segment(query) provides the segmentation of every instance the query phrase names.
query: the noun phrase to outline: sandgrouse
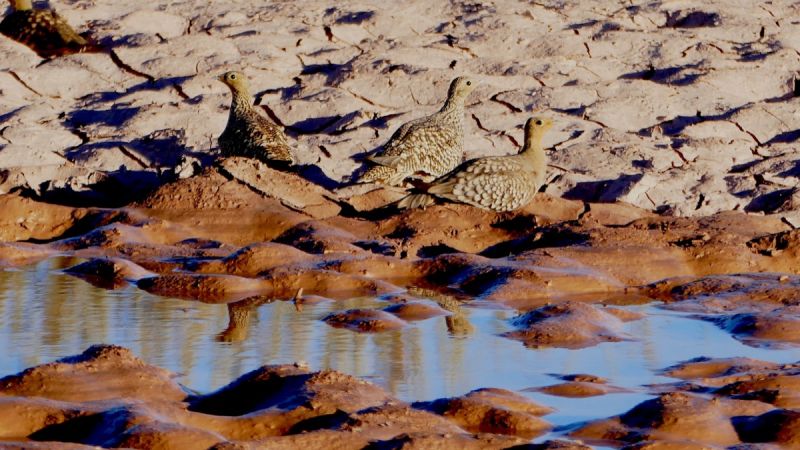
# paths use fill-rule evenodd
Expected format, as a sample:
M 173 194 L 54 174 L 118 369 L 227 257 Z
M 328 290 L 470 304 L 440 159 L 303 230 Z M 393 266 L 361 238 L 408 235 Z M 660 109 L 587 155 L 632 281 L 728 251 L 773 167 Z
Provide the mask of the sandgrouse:
M 464 119 L 464 106 L 465 100 L 475 87 L 477 82 L 466 77 L 458 77 L 451 82 L 447 99 L 439 111 L 429 116 L 417 119 L 404 124 L 395 132 L 379 154 L 368 159 L 376 164 L 367 170 L 357 181 L 362 183 L 375 182 L 391 185 L 400 185 L 406 178 L 416 174 L 426 175 L 430 179 L 438 177 L 448 172 L 458 165 L 463 159 Z
M 270 165 L 281 167 L 291 166 L 295 161 L 282 128 L 272 122 L 257 111 L 252 102 L 246 79 L 241 72 L 231 71 L 221 75 L 218 79 L 228 86 L 232 93 L 232 98 L 228 121 L 225 129 L 218 139 L 221 152 L 223 156 L 242 156 L 258 159 Z
M 11 5 L 11 12 L 5 16 L 0 25 L 0 32 L 10 38 L 29 46 L 41 56 L 47 58 L 64 54 L 78 52 L 84 49 L 89 43 L 81 36 L 59 15 L 55 11 L 48 9 L 33 8 L 32 0 L 9 0 Z
M 552 120 L 536 117 L 528 120 L 525 126 L 525 139 L 523 148 L 517 155 L 477 158 L 465 162 L 449 173 L 421 188 L 423 192 L 409 195 L 398 202 L 399 208 L 420 208 L 433 204 L 435 198 L 472 205 L 480 208 L 497 211 L 510 211 L 527 205 L 545 181 L 546 169 L 546 156 L 541 142 L 544 134 L 552 125 Z

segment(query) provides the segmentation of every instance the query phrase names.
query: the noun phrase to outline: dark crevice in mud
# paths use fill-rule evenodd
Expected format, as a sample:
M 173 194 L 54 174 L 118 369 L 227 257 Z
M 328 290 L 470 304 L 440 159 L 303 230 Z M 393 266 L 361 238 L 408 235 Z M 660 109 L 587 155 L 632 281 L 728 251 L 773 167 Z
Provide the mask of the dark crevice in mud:
M 511 135 L 505 132 L 500 133 L 507 138 L 512 144 L 513 146 L 518 148 L 521 147 L 521 146 L 517 140 Z
M 753 140 L 757 144 L 755 148 L 751 150 L 755 156 L 763 156 L 758 153 L 758 147 L 764 146 L 755 135 L 755 134 L 746 129 L 736 121 L 730 120 L 730 122 L 734 125 L 741 131 L 749 135 Z
M 172 85 L 177 94 L 185 101 L 189 102 L 193 99 L 187 94 L 185 92 L 182 85 L 178 83 L 173 83 Z
M 422 247 L 417 251 L 417 256 L 421 258 L 430 258 L 435 257 L 446 254 L 451 254 L 460 253 L 460 251 L 452 247 L 445 244 L 436 244 Z
M 699 210 L 703 205 L 705 201 L 705 195 L 701 193 L 699 196 L 698 201 L 695 207 L 695 210 Z
M 583 209 L 578 215 L 576 219 L 576 221 L 581 221 L 590 211 L 591 213 L 591 204 L 588 202 L 583 202 Z
M 265 112 L 270 119 L 275 123 L 280 126 L 284 128 L 288 128 L 285 124 L 269 106 L 265 104 L 261 105 L 259 105 Z
M 491 133 L 493 131 L 488 129 L 483 126 L 480 120 L 475 114 L 471 114 L 471 116 L 475 122 L 477 127 L 481 130 L 486 132 L 490 132 Z
M 490 98 L 490 100 L 508 108 L 511 112 L 515 113 L 519 113 L 523 110 L 508 102 L 497 98 L 501 95 L 511 91 L 503 91 L 495 94 Z
M 545 227 L 523 237 L 499 243 L 489 247 L 478 254 L 490 258 L 500 258 L 523 253 L 527 251 L 541 248 L 562 247 L 577 245 L 582 245 L 588 243 L 590 238 L 587 234 L 577 232 L 564 228 L 556 226 Z
M 672 146 L 671 144 L 670 146 L 671 150 L 675 153 L 684 164 L 685 165 L 689 165 L 694 161 L 689 161 L 685 156 L 679 149 L 682 145 L 682 144 L 681 140 L 673 140 Z
M 459 39 L 455 36 L 446 33 L 445 38 L 445 42 L 449 47 L 460 51 L 468 55 L 473 59 L 478 56 L 467 47 L 456 45 L 458 43 Z
M 266 89 L 262 91 L 258 92 L 254 95 L 254 104 L 259 106 L 262 102 L 264 97 L 269 94 L 281 94 L 281 100 L 285 101 L 293 99 L 302 89 L 302 79 L 299 77 L 293 77 L 294 84 L 293 85 L 275 88 Z
M 746 243 L 747 247 L 753 252 L 766 256 L 774 256 L 784 250 L 797 246 L 800 241 L 797 231 L 793 228 L 792 230 L 758 237 L 752 239 Z
M 152 165 L 144 159 L 140 155 L 128 148 L 124 145 L 120 145 L 116 147 L 126 156 L 133 160 L 143 168 L 148 168 Z
M 43 96 L 44 95 L 40 93 L 34 89 L 23 80 L 14 70 L 8 72 L 10 75 L 24 87 L 31 92 L 39 96 Z
M 89 143 L 90 139 L 87 133 L 83 131 L 78 127 L 70 126 L 70 122 L 66 121 L 68 122 L 63 123 L 68 126 L 64 127 L 72 134 L 79 138 L 81 141 L 81 143 L 75 146 L 69 147 L 65 149 L 65 153 L 78 148 Z
M 124 421 L 117 420 L 115 424 L 110 415 L 116 415 L 125 414 L 121 408 L 118 414 L 105 412 L 96 414 L 82 415 L 76 412 L 74 417 L 70 417 L 65 422 L 48 425 L 32 434 L 28 437 L 33 441 L 42 441 L 81 442 L 92 442 L 92 436 L 95 431 L 99 429 L 103 429 L 105 433 L 114 434 L 123 432 Z
M 114 50 L 110 50 L 108 53 L 111 59 L 119 68 L 128 73 L 137 77 L 144 78 L 150 82 L 155 82 L 156 78 L 153 76 L 137 70 L 123 61 L 117 54 Z

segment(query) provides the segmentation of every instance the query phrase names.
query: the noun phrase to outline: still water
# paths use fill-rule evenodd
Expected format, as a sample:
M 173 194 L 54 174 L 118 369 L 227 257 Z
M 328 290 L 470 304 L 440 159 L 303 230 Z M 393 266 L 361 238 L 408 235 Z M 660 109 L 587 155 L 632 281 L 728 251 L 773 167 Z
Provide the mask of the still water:
M 304 361 L 315 369 L 331 368 L 362 377 L 386 388 L 403 400 L 412 401 L 459 395 L 480 387 L 499 387 L 517 391 L 558 382 L 551 374 L 587 373 L 608 378 L 612 384 L 630 389 L 634 392 L 584 399 L 568 399 L 523 391 L 535 400 L 558 409 L 544 418 L 558 426 L 621 413 L 649 397 L 642 385 L 672 381 L 657 374 L 657 370 L 697 356 L 723 357 L 744 356 L 777 362 L 796 362 L 800 357 L 799 348 L 768 349 L 745 346 L 710 323 L 648 305 L 628 308 L 648 313 L 644 319 L 626 324 L 626 332 L 636 339 L 629 342 L 607 343 L 579 350 L 525 348 L 521 343 L 497 336 L 509 328 L 507 321 L 516 312 L 484 306 L 464 309 L 464 317 L 471 325 L 471 332 L 450 333 L 443 317 L 414 322 L 401 330 L 368 335 L 331 327 L 319 320 L 328 313 L 356 307 L 384 307 L 386 302 L 367 298 L 308 304 L 299 311 L 289 302 L 266 303 L 254 308 L 248 325 L 235 331 L 240 341 L 228 342 L 218 336 L 229 326 L 228 306 L 153 296 L 130 285 L 114 290 L 102 289 L 60 271 L 79 261 L 55 258 L 23 269 L 0 269 L 0 375 L 12 374 L 28 367 L 78 353 L 94 343 L 125 345 L 147 362 L 176 372 L 180 383 L 199 392 L 208 392 L 261 365 Z

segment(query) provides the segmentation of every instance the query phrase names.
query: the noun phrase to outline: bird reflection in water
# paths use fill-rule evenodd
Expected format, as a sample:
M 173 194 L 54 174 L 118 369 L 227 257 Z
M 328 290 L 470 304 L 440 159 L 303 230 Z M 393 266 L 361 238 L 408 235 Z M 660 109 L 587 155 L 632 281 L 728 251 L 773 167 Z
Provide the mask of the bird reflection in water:
M 440 293 L 433 290 L 415 287 L 410 287 L 408 290 L 409 294 L 433 300 L 442 308 L 452 313 L 444 317 L 448 333 L 454 337 L 465 337 L 471 334 L 474 330 L 474 326 L 470 323 L 467 315 L 462 308 L 462 301 L 460 301 L 454 296 Z
M 258 307 L 268 303 L 273 303 L 276 299 L 270 296 L 257 295 L 238 301 L 226 304 L 227 308 L 229 319 L 226 329 L 216 335 L 216 340 L 220 342 L 240 342 L 247 338 L 251 315 Z

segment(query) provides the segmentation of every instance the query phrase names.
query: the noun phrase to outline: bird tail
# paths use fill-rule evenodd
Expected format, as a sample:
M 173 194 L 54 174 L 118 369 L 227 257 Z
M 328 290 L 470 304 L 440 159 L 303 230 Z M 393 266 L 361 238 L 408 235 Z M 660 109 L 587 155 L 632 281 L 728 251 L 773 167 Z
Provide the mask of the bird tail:
M 397 205 L 399 209 L 425 208 L 435 203 L 434 197 L 425 193 L 419 193 L 417 194 L 411 194 L 399 200 Z

